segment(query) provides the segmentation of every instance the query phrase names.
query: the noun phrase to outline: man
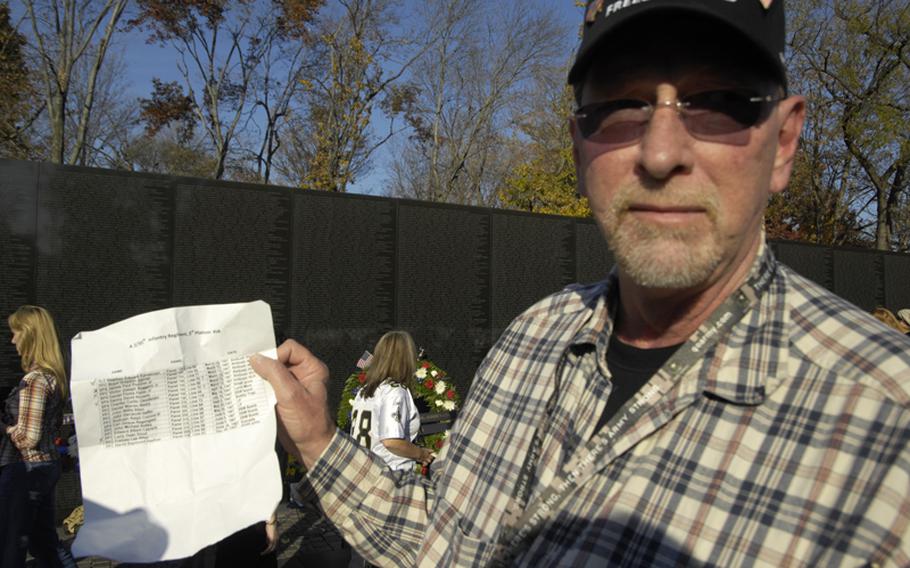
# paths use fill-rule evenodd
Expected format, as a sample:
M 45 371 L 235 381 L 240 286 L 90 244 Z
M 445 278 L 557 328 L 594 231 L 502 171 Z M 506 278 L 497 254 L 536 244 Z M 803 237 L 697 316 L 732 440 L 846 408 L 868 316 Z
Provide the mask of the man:
M 784 44 L 784 8 L 782 0 L 597 0 L 588 4 L 583 41 L 569 77 L 581 105 L 570 124 L 580 187 L 618 262 L 609 279 L 597 285 L 570 287 L 536 304 L 513 322 L 484 360 L 431 480 L 387 475 L 349 437 L 334 430 L 325 403 L 326 368 L 299 344 L 283 344 L 277 362 L 255 357 L 253 366 L 274 385 L 287 445 L 301 455 L 326 513 L 367 560 L 382 565 L 716 565 L 910 565 L 910 343 L 843 300 L 776 263 L 764 241 L 762 220 L 767 198 L 787 185 L 805 112 L 804 98 L 788 95 L 781 55 Z

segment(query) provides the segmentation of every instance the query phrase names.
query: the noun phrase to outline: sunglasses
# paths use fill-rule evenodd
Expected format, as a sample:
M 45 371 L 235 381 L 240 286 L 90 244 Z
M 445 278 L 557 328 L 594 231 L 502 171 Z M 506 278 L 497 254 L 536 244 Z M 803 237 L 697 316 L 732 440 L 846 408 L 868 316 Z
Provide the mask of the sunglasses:
M 774 105 L 783 99 L 739 90 L 717 90 L 692 94 L 675 101 L 661 101 L 654 103 L 638 99 L 619 99 L 589 104 L 578 109 L 574 115 L 581 134 L 588 141 L 601 144 L 624 145 L 636 143 L 643 137 L 651 117 L 658 107 L 674 108 L 679 114 L 687 131 L 695 138 L 706 141 L 733 144 L 745 144 L 748 129 L 766 119 Z

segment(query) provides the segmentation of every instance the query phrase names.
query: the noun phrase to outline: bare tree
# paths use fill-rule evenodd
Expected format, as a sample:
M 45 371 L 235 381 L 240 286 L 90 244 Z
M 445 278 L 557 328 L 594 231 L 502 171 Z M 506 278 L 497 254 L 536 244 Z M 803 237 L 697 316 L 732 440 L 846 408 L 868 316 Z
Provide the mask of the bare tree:
M 764 219 L 768 237 L 778 239 L 789 239 L 838 246 L 869 246 L 865 224 L 856 210 L 866 189 L 856 162 L 838 141 L 840 134 L 840 111 L 830 104 L 826 90 L 813 73 L 800 72 L 799 54 L 811 49 L 810 45 L 818 40 L 818 16 L 803 10 L 807 5 L 792 9 L 788 24 L 791 32 L 790 52 L 791 56 L 790 68 L 798 70 L 789 77 L 790 91 L 806 96 L 808 103 L 807 119 L 804 126 L 789 186 L 783 193 L 772 196 Z
M 273 167 L 283 143 L 282 130 L 293 113 L 292 103 L 296 95 L 303 87 L 303 77 L 310 75 L 317 66 L 316 62 L 307 58 L 315 41 L 311 33 L 310 24 L 323 0 L 312 0 L 308 2 L 298 2 L 294 5 L 282 4 L 284 13 L 267 26 L 269 32 L 263 40 L 263 56 L 254 83 L 254 112 L 251 116 L 260 133 L 258 149 L 254 156 L 256 180 L 266 184 L 271 180 Z
M 372 154 L 397 132 L 394 121 L 390 121 L 386 130 L 376 137 L 369 130 L 373 112 L 394 97 L 393 87 L 402 75 L 420 54 L 420 49 L 408 51 L 413 45 L 413 38 L 396 29 L 398 3 L 387 0 L 338 0 L 336 11 L 325 14 L 320 21 L 311 59 L 322 64 L 302 77 L 302 111 L 296 118 L 289 146 L 282 160 L 284 175 L 302 187 L 342 192 L 368 168 Z
M 794 24 L 791 45 L 797 85 L 817 95 L 811 110 L 808 149 L 816 160 L 810 172 L 804 173 L 802 185 L 791 184 L 793 191 L 805 191 L 807 187 L 817 194 L 840 197 L 828 218 L 856 217 L 860 226 L 870 227 L 876 249 L 887 250 L 894 247 L 899 209 L 907 203 L 910 148 L 910 3 L 898 0 L 852 0 L 834 3 L 824 0 L 806 0 L 791 7 Z
M 264 46 L 262 35 L 265 31 L 263 19 L 256 17 L 255 3 L 250 0 L 215 2 L 203 0 L 137 0 L 140 14 L 129 24 L 151 31 L 151 40 L 171 45 L 178 53 L 177 68 L 182 76 L 187 94 L 194 102 L 193 107 L 217 158 L 212 177 L 221 180 L 234 144 L 237 140 L 242 119 L 250 112 L 248 100 L 255 71 L 263 56 Z
M 93 113 L 98 76 L 117 26 L 127 4 L 127 0 L 23 0 L 31 26 L 36 65 L 43 88 L 50 133 L 50 161 L 57 163 L 78 163 L 86 154 L 84 148 Z M 84 77 L 83 94 L 78 109 L 70 109 L 74 71 L 84 57 L 89 63 Z M 76 130 L 75 137 L 68 149 L 66 130 L 68 122 L 73 123 Z M 73 122 L 67 119 L 72 112 L 77 117 Z M 95 40 L 100 30 L 100 39 Z
M 410 84 L 414 94 L 410 103 L 401 107 L 413 135 L 398 153 L 393 166 L 392 190 L 394 194 L 430 200 L 493 206 L 498 202 L 497 191 L 512 164 L 509 153 L 501 151 L 514 133 L 514 112 L 521 107 L 521 97 L 531 86 L 531 74 L 541 65 L 554 65 L 554 59 L 566 55 L 563 40 L 567 35 L 550 9 L 539 3 L 514 0 L 493 5 L 477 0 L 432 0 L 422 4 L 422 15 L 435 40 L 415 67 Z
M 136 136 L 139 122 L 135 101 L 123 95 L 128 89 L 125 77 L 127 73 L 122 53 L 114 51 L 108 56 L 104 66 L 97 70 L 93 90 L 88 93 L 86 81 L 76 80 L 71 91 L 71 98 L 74 107 L 82 108 L 86 98 L 91 96 L 94 100 L 91 120 L 83 126 L 77 123 L 77 118 L 71 115 L 67 117 L 66 132 L 80 132 L 83 140 L 79 155 L 73 157 L 72 163 L 95 167 L 112 167 L 116 155 L 124 141 Z M 82 61 L 76 65 L 73 76 L 78 79 L 90 72 L 87 61 Z
M 533 212 L 577 216 L 585 216 L 591 213 L 586 199 L 577 193 L 577 181 L 571 140 L 567 126 L 567 119 L 575 105 L 574 90 L 565 82 L 569 66 L 562 65 L 552 68 L 540 68 L 535 75 L 535 88 L 529 92 L 520 109 L 516 109 L 513 114 L 518 132 L 512 139 L 508 148 L 514 158 L 514 165 L 497 190 L 501 206 Z

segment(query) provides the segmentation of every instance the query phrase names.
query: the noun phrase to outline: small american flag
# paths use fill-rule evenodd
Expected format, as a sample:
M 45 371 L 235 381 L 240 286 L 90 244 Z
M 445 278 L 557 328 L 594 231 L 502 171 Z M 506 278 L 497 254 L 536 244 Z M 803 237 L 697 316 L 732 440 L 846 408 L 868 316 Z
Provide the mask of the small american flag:
M 364 369 L 368 366 L 374 356 L 367 350 L 360 357 L 357 362 L 356 367 L 360 369 Z

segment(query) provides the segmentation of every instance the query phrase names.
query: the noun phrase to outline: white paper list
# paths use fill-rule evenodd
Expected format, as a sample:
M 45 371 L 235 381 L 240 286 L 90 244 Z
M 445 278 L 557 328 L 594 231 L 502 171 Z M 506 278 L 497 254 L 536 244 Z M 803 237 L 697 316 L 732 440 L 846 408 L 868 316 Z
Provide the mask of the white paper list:
M 80 436 L 80 443 L 84 446 L 100 444 L 106 447 L 119 447 L 150 442 L 218 433 L 258 424 L 271 407 L 265 389 L 257 388 L 262 380 L 252 370 L 244 356 L 188 367 L 108 379 L 90 380 L 93 405 L 102 419 L 100 437 Z
M 95 331 L 79 333 L 73 340 L 72 392 L 85 517 L 72 549 L 77 556 L 100 556 L 123 562 L 151 562 L 185 557 L 254 523 L 268 518 L 281 498 L 280 471 L 274 450 L 276 430 L 274 391 L 251 368 L 247 358 L 255 353 L 276 357 L 270 307 L 259 300 L 251 303 L 181 307 L 142 314 Z

